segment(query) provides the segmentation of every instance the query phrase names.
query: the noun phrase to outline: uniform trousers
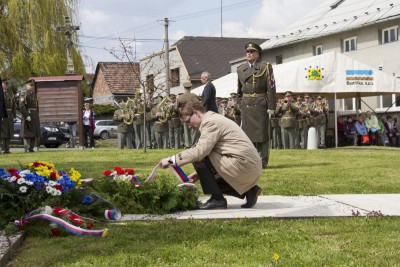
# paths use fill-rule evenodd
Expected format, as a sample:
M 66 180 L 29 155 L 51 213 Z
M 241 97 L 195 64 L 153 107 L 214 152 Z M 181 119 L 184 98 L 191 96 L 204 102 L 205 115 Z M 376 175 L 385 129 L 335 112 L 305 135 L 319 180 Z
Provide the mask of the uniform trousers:
M 155 134 L 157 145 L 159 149 L 167 149 L 168 133 L 168 131 L 164 131 L 166 132 L 155 132 Z
M 118 140 L 118 149 L 124 149 L 125 147 L 129 149 L 132 147 L 132 132 L 124 133 L 117 132 Z
M 181 127 L 177 127 L 179 128 L 169 128 L 169 140 L 170 148 L 180 149 L 180 140 L 181 132 L 180 134 Z
M 214 195 L 225 194 L 244 199 L 244 195 L 241 195 L 226 182 L 215 170 L 209 158 L 205 157 L 202 161 L 193 163 L 193 167 L 198 175 L 204 194 L 209 194 Z
M 303 149 L 307 148 L 307 145 L 308 131 L 307 127 L 303 127 L 305 128 L 297 129 L 297 133 L 298 147 Z
M 257 150 L 261 158 L 262 162 L 262 166 L 264 169 L 268 165 L 269 157 L 268 153 L 269 151 L 269 147 L 268 142 L 256 142 L 258 143 L 253 143 L 253 144 Z
M 318 139 L 318 145 L 323 146 L 325 146 L 325 141 L 326 127 L 326 123 L 322 123 L 324 124 L 319 124 L 316 126 L 316 130 Z
M 289 128 L 281 128 L 282 134 L 282 142 L 284 149 L 294 149 L 295 147 L 295 133 L 296 129 L 292 127 L 287 127 Z
M 273 137 L 273 139 L 272 148 L 277 149 L 281 149 L 282 147 L 282 142 L 281 129 L 278 125 L 277 127 L 273 127 L 272 133 Z
M 34 137 L 24 137 L 23 139 L 25 150 L 25 152 L 33 152 L 34 150 L 36 138 Z
M 141 149 L 143 144 L 143 125 L 133 125 L 135 134 L 135 141 L 136 149 Z

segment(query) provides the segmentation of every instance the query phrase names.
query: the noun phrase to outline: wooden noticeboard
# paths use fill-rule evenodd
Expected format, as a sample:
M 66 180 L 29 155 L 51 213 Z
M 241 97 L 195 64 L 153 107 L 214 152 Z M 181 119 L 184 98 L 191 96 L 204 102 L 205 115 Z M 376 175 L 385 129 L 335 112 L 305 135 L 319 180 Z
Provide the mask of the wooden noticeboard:
M 83 75 L 77 75 L 75 76 L 60 76 L 38 77 L 31 77 L 30 80 L 34 80 L 36 85 L 36 90 L 39 106 L 39 114 L 40 122 L 78 122 L 78 125 L 82 125 L 83 100 L 82 97 L 82 87 Z M 82 130 L 79 130 L 79 139 L 80 147 L 82 144 Z

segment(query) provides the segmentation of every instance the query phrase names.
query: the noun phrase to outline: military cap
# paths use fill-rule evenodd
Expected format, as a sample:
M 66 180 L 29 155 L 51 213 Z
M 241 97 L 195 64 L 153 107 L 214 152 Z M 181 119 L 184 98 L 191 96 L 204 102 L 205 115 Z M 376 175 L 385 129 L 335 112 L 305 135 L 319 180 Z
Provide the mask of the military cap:
M 322 99 L 322 97 L 320 96 L 318 96 L 317 99 Z
M 228 100 L 224 98 L 224 99 L 221 100 L 221 103 L 227 103 L 228 101 Z
M 293 96 L 293 93 L 290 91 L 286 91 L 285 93 L 285 97 L 289 96 Z
M 245 44 L 246 51 L 247 50 L 254 50 L 259 52 L 260 53 L 262 52 L 262 48 L 257 44 L 253 42 L 249 42 Z
M 303 100 L 305 99 L 301 96 L 299 96 L 298 95 L 297 100 Z
M 184 82 L 183 85 L 184 88 L 191 88 L 192 87 L 192 83 L 190 82 Z
M 233 97 L 237 97 L 237 93 L 230 93 L 230 96 Z
M 311 97 L 307 94 L 303 97 L 305 98 L 309 98 Z
M 216 100 L 221 100 L 223 98 L 219 97 L 216 97 Z

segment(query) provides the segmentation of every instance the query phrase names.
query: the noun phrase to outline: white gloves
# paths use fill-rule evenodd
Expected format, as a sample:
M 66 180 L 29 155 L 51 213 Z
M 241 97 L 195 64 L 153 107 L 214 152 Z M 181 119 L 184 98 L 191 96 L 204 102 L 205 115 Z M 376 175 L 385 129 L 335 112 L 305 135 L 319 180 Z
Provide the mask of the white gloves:
M 29 116 L 27 116 L 26 119 L 26 121 L 31 121 L 31 117 Z

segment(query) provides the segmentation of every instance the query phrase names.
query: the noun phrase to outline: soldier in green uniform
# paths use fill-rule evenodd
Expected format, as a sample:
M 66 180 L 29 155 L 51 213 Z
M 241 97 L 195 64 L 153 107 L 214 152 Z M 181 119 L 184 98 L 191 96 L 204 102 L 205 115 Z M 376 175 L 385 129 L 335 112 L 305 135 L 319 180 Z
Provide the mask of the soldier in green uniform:
M 260 55 L 262 51 L 261 47 L 257 44 L 253 42 L 249 42 L 245 45 L 246 53 L 246 58 L 247 62 L 238 67 L 237 71 L 238 77 L 238 89 L 237 94 L 241 104 L 241 110 L 242 128 L 259 152 L 262 160 L 262 165 L 265 169 L 268 162 L 269 146 L 268 148 L 269 136 L 269 113 L 273 113 L 276 106 L 276 91 L 275 82 L 272 65 L 266 62 L 262 62 Z
M 280 114 L 275 113 L 275 114 L 272 115 L 271 119 L 272 137 L 272 148 L 275 149 L 281 149 L 283 148 L 282 143 L 282 139 L 280 123 Z M 277 107 L 282 105 L 283 101 L 283 99 L 278 99 L 277 106 Z
M 184 105 L 192 100 L 197 99 L 199 98 L 193 93 L 191 93 L 192 86 L 192 82 L 186 82 L 182 84 L 185 90 L 185 93 L 184 93 L 178 97 L 177 101 L 178 103 L 178 107 L 181 109 Z M 191 129 L 188 127 L 186 123 L 183 123 L 184 135 L 184 146 L 187 148 L 192 147 L 197 139 L 198 131 L 198 130 L 193 128 Z
M 282 116 L 280 120 L 281 132 L 282 138 L 282 142 L 284 149 L 295 149 L 296 121 L 296 117 L 299 111 L 299 109 L 293 100 L 293 93 L 289 91 L 285 92 L 285 97 L 283 102 L 281 106 L 277 106 L 276 113 Z
M 328 110 L 326 106 L 326 101 L 323 101 L 323 98 L 320 96 L 318 96 L 316 101 L 315 104 L 314 113 L 315 111 L 315 116 L 318 117 L 318 125 L 316 122 L 316 128 L 318 140 L 318 147 L 321 148 L 325 148 L 326 129 L 327 121 Z
M 124 149 L 125 147 L 129 149 L 132 147 L 133 123 L 133 119 L 134 115 L 131 109 L 126 108 L 126 103 L 122 101 L 119 104 L 120 109 L 116 110 L 114 113 L 113 120 L 117 123 L 118 145 L 118 149 Z
M 179 149 L 181 140 L 180 141 L 181 131 L 181 122 L 176 95 L 172 94 L 170 94 L 171 103 L 168 107 L 167 114 L 169 130 L 169 140 L 170 148 L 172 148 Z
M 1 130 L 0 136 L 1 138 L 2 149 L 1 154 L 10 154 L 10 140 L 14 133 L 14 129 L 13 125 L 16 114 L 16 105 L 14 96 L 13 92 L 9 89 L 9 79 L 7 78 L 2 81 L 2 85 L 4 97 L 4 102 L 6 110 L 7 117 L 2 119 Z
M 158 148 L 161 149 L 165 149 L 167 148 L 168 138 L 168 122 L 166 114 L 166 111 L 162 110 L 160 106 L 161 101 L 158 105 L 153 107 L 151 111 L 150 118 L 155 121 L 154 122 L 153 129 L 154 127 L 155 136 Z
M 143 148 L 143 138 L 144 140 L 143 134 L 144 114 L 144 107 L 140 97 L 141 93 L 138 89 L 135 94 L 135 97 L 132 104 L 127 107 L 130 108 L 134 110 L 135 115 L 135 119 L 133 120 L 133 124 L 135 137 L 135 141 L 136 149 L 140 149 Z
M 307 139 L 308 135 L 307 118 L 309 116 L 308 112 L 308 108 L 304 101 L 304 98 L 300 95 L 297 99 L 297 106 L 299 109 L 299 111 L 297 115 L 297 141 L 296 146 L 299 148 L 307 148 Z
M 241 115 L 240 106 L 238 102 L 238 100 L 237 93 L 231 93 L 230 96 L 231 96 L 231 100 L 228 104 L 230 110 L 229 114 L 232 114 L 233 120 L 240 126 L 241 124 Z
M 38 99 L 35 90 L 35 80 L 30 80 L 26 82 L 26 91 L 20 94 L 19 101 L 19 107 L 22 115 L 21 130 L 21 135 L 24 141 L 25 152 L 34 152 L 35 144 L 38 148 L 40 144 L 40 138 L 41 134 L 40 130 L 39 109 Z

